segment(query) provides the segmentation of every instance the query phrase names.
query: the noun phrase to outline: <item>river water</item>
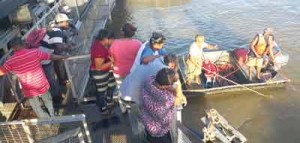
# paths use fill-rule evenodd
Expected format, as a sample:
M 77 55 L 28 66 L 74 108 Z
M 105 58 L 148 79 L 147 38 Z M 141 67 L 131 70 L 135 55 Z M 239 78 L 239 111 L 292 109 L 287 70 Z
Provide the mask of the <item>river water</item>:
M 249 91 L 226 94 L 222 94 L 190 98 L 188 105 L 184 110 L 183 115 L 183 122 L 190 128 L 197 131 L 201 131 L 202 124 L 200 119 L 204 114 L 204 109 L 214 108 L 218 110 L 233 126 L 237 128 L 248 138 L 250 142 L 259 143 L 291 143 L 300 142 L 300 73 L 299 63 L 300 61 L 300 30 L 300 0 L 275 0 L 271 1 L 263 0 L 179 0 L 117 0 L 117 4 L 112 16 L 113 22 L 109 27 L 118 32 L 122 24 L 126 22 L 134 23 L 138 28 L 136 37 L 144 41 L 149 39 L 151 33 L 155 31 L 162 32 L 167 38 L 166 49 L 172 53 L 178 53 L 186 51 L 195 34 L 200 34 L 205 35 L 207 43 L 216 44 L 223 48 L 231 48 L 246 47 L 256 33 L 262 32 L 265 27 L 272 27 L 277 41 L 285 51 L 289 54 L 290 58 L 288 65 L 283 68 L 282 73 L 289 78 L 293 81 L 283 88 L 277 88 L 270 90 L 260 91 L 267 95 L 273 95 L 273 98 L 265 98 Z

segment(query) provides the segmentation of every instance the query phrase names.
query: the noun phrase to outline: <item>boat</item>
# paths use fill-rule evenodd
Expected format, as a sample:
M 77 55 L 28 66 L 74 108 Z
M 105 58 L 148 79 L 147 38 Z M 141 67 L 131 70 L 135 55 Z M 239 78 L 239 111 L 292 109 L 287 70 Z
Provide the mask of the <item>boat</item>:
M 187 73 L 187 65 L 188 53 L 177 54 L 179 68 L 178 69 L 179 74 L 182 85 L 182 89 L 184 93 L 188 96 L 196 96 L 201 95 L 223 93 L 228 92 L 248 90 L 255 91 L 254 89 L 258 89 L 276 87 L 283 87 L 286 83 L 290 82 L 290 79 L 286 77 L 279 71 L 270 70 L 266 69 L 262 73 L 261 80 L 257 80 L 249 81 L 248 74 L 248 66 L 244 63 L 239 62 L 236 52 L 239 50 L 243 51 L 248 50 L 243 48 L 239 49 L 231 50 L 222 49 L 214 50 L 203 50 L 203 61 L 202 72 L 200 76 L 201 82 L 199 85 L 194 83 L 187 85 L 187 75 L 190 73 Z M 288 59 L 288 55 L 285 54 L 284 61 L 286 65 Z M 210 66 L 214 67 L 211 69 L 205 69 Z M 255 70 L 253 70 L 253 75 L 256 75 Z M 248 53 L 247 51 L 243 53 Z M 204 66 L 209 66 L 205 68 Z

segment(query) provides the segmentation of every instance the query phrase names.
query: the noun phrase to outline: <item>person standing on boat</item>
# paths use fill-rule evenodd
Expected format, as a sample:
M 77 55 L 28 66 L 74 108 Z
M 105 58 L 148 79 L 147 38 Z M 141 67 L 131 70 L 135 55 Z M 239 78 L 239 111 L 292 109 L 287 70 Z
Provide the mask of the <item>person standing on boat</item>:
M 274 37 L 272 33 L 272 29 L 270 28 L 266 28 L 263 33 L 264 34 L 257 34 L 253 39 L 251 42 L 250 47 L 250 51 L 249 53 L 247 65 L 249 66 L 249 81 L 252 81 L 252 71 L 255 66 L 256 68 L 256 77 L 259 81 L 261 77 L 261 70 L 263 66 L 264 60 L 264 58 L 267 58 L 267 54 L 268 52 L 270 53 L 271 61 L 275 61 L 274 58 L 273 48 L 274 46 Z
M 200 85 L 201 84 L 200 75 L 202 72 L 202 66 L 203 50 L 204 48 L 213 49 L 217 49 L 217 45 L 213 46 L 205 42 L 205 37 L 200 35 L 196 35 L 195 37 L 195 41 L 190 45 L 189 52 L 189 57 L 187 61 L 188 68 L 187 70 L 188 72 L 187 85 L 190 85 L 192 81 L 194 81 L 198 84 Z
M 149 143 L 172 143 L 171 134 L 171 128 L 174 117 L 175 107 L 175 91 L 172 86 L 175 82 L 179 80 L 178 74 L 173 70 L 169 68 L 162 68 L 155 76 L 151 76 L 145 83 L 142 90 L 142 99 L 141 118 L 143 123 L 145 127 L 146 137 Z
M 91 51 L 91 57 L 90 74 L 96 87 L 96 103 L 99 108 L 100 112 L 105 115 L 110 113 L 109 107 L 113 102 L 113 94 L 116 86 L 116 82 L 112 72 L 111 70 L 113 62 L 114 62 L 113 59 L 109 53 L 108 47 L 109 47 L 111 43 L 111 38 L 115 37 L 114 36 L 114 35 L 108 31 L 104 29 L 100 30 L 98 35 L 92 46 Z
M 113 72 L 116 79 L 118 85 L 120 85 L 121 84 L 123 79 L 128 75 L 133 64 L 138 51 L 142 44 L 139 40 L 132 38 L 135 34 L 135 32 L 137 29 L 136 27 L 129 23 L 125 23 L 122 28 L 122 33 L 123 31 L 124 38 L 119 39 L 115 39 L 112 43 L 109 49 L 111 55 L 114 59 L 113 68 Z
M 50 54 L 43 52 L 38 49 L 29 49 L 25 48 L 23 40 L 19 37 L 15 37 L 8 43 L 8 47 L 13 49 L 13 55 L 7 59 L 7 60 L 4 64 L 0 69 L 0 77 L 10 72 L 16 75 L 21 85 L 22 91 L 24 96 L 29 102 L 32 108 L 38 117 L 39 118 L 48 118 L 54 116 L 54 111 L 53 107 L 52 98 L 49 92 L 49 84 L 46 77 L 41 65 L 41 60 L 60 60 L 68 57 L 58 55 Z M 42 107 L 44 103 L 46 111 Z

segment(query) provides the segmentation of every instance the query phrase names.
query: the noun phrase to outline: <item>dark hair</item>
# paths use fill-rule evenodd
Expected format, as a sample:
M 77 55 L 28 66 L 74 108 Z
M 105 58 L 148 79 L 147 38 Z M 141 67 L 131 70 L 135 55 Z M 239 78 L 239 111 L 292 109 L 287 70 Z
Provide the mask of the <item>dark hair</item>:
M 169 55 L 164 56 L 164 62 L 167 66 L 169 63 L 173 63 L 177 64 L 177 59 L 176 55 L 172 54 L 167 54 Z
M 151 38 L 150 39 L 150 43 L 151 45 L 156 44 L 160 44 L 165 43 L 166 38 L 160 33 L 154 32 L 153 31 Z
M 23 46 L 25 42 L 24 43 L 24 39 L 23 41 L 21 37 L 15 37 L 9 41 L 7 45 L 8 49 L 13 48 L 15 46 Z
M 194 41 L 195 40 L 196 41 L 198 37 L 202 37 L 202 35 L 196 34 L 195 37 Z
M 135 34 L 135 32 L 137 29 L 135 26 L 129 23 L 125 23 L 122 28 L 123 33 L 124 31 L 124 36 L 130 38 L 134 36 Z
M 106 38 L 111 39 L 115 38 L 115 37 L 114 33 L 105 29 L 101 29 L 98 34 L 96 38 L 96 39 L 101 41 L 102 40 Z
M 169 68 L 164 68 L 157 72 L 155 79 L 155 82 L 160 85 L 171 85 L 178 80 L 177 76 L 175 71 Z

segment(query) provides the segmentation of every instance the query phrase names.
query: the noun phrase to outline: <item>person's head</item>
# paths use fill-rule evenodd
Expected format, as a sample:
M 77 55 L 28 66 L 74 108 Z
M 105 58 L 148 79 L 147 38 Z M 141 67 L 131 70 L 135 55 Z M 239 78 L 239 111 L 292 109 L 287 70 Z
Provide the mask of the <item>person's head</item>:
M 165 56 L 164 57 L 164 63 L 170 68 L 176 71 L 177 69 L 177 59 L 176 55 L 172 54 L 170 54 Z
M 201 35 L 197 35 L 199 34 L 195 35 L 195 41 L 197 44 L 201 44 L 205 41 L 205 37 Z
M 159 71 L 158 72 L 156 75 L 155 79 L 155 83 L 156 83 L 161 86 L 165 86 L 172 85 L 178 80 L 179 80 L 178 74 L 172 69 L 168 68 L 164 68 Z
M 7 45 L 7 46 L 9 49 L 13 49 L 13 51 L 16 51 L 24 48 L 25 43 L 24 40 L 23 41 L 21 37 L 15 37 L 9 41 Z
M 114 34 L 111 32 L 105 29 L 101 29 L 98 34 L 96 38 L 98 40 L 104 45 L 102 46 L 110 46 L 114 38 Z
M 66 14 L 60 13 L 56 15 L 55 18 L 55 22 L 58 26 L 59 27 L 64 29 L 68 29 L 69 27 L 69 20 L 70 20 L 68 16 Z
M 163 46 L 165 42 L 166 39 L 165 38 L 161 33 L 153 32 L 153 33 L 150 39 L 150 44 L 152 49 L 155 50 L 160 50 Z
M 63 5 L 58 8 L 59 13 L 64 13 L 62 14 L 70 15 L 72 10 L 71 9 L 70 7 L 66 5 Z
M 125 23 L 122 28 L 122 31 L 125 38 L 132 38 L 134 36 L 137 29 L 135 26 L 129 23 Z
M 269 28 L 265 28 L 264 31 L 264 35 L 269 35 L 273 33 L 273 29 L 268 27 Z

